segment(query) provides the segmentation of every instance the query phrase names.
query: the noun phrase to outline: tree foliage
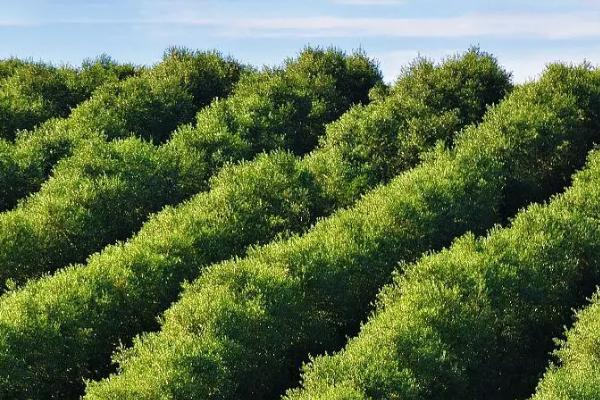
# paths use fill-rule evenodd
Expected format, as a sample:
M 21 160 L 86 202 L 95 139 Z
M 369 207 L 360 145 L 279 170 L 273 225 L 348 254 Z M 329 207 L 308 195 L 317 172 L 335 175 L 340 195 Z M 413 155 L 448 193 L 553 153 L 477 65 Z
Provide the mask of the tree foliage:
M 162 317 L 160 331 L 137 337 L 133 346 L 117 355 L 118 373 L 108 379 L 87 385 L 87 399 L 222 398 L 271 398 L 293 383 L 298 366 L 308 355 L 339 348 L 346 336 L 356 332 L 379 288 L 388 281 L 397 261 L 412 262 L 423 252 L 445 246 L 455 237 L 469 230 L 478 233 L 507 218 L 516 206 L 544 198 L 567 184 L 573 171 L 584 164 L 587 152 L 598 137 L 597 106 L 600 99 L 600 76 L 588 68 L 555 65 L 549 68 L 540 81 L 517 89 L 504 101 L 489 111 L 481 124 L 467 129 L 456 138 L 454 151 L 439 151 L 421 165 L 399 176 L 365 196 L 353 206 L 319 222 L 305 234 L 253 249 L 247 256 L 211 266 L 196 280 L 186 287 L 180 298 Z M 339 395 L 355 397 L 361 394 L 349 388 Z
M 508 228 L 495 227 L 486 238 L 477 239 L 471 234 L 456 240 L 450 248 L 439 253 L 425 256 L 414 265 L 400 267 L 392 285 L 385 287 L 379 294 L 377 310 L 354 338 L 336 355 L 316 357 L 304 369 L 302 388 L 288 393 L 288 400 L 316 398 L 340 398 L 351 392 L 355 398 L 372 399 L 404 398 L 409 399 L 491 399 L 524 398 L 532 391 L 552 343 L 552 339 L 570 319 L 571 308 L 582 301 L 600 277 L 600 247 L 598 219 L 600 215 L 600 153 L 594 152 L 583 172 L 576 174 L 574 186 L 544 205 L 536 204 L 519 213 Z M 562 370 L 549 372 L 538 397 L 544 399 L 592 399 L 594 370 L 592 351 L 572 352 L 573 347 L 567 347 L 559 353 L 568 362 Z M 570 339 L 576 343 L 580 336 L 572 332 Z M 591 334 L 593 326 L 579 326 Z M 579 372 L 591 378 L 578 380 Z
M 207 104 L 212 98 L 227 95 L 233 82 L 208 85 L 218 92 L 206 93 L 196 99 L 189 89 L 200 86 L 193 78 L 221 81 L 235 80 L 239 74 L 234 72 L 243 69 L 236 61 L 222 58 L 214 52 L 192 54 L 181 61 L 182 67 L 168 57 L 154 68 L 120 81 L 110 80 L 93 91 L 91 97 L 74 108 L 67 118 L 56 118 L 48 120 L 35 129 L 20 132 L 14 143 L 0 141 L 0 211 L 12 208 L 18 200 L 37 190 L 48 176 L 57 161 L 70 155 L 81 145 L 95 138 L 113 139 L 134 136 L 157 141 L 165 141 L 173 130 L 180 124 L 191 122 L 199 106 Z M 82 72 L 91 83 L 98 71 L 95 63 L 84 65 Z M 102 58 L 97 63 L 112 65 L 106 59 Z M 153 76 L 154 69 L 162 71 Z M 193 73 L 183 73 L 189 68 Z
M 226 167 L 210 184 L 210 191 L 196 195 L 190 200 L 174 208 L 168 208 L 151 219 L 134 238 L 122 245 L 112 246 L 91 258 L 85 267 L 73 266 L 7 295 L 7 300 L 0 308 L 8 320 L 19 320 L 13 334 L 6 337 L 7 348 L 20 336 L 19 352 L 6 357 L 5 368 L 14 368 L 10 374 L 24 377 L 5 386 L 3 394 L 15 396 L 26 392 L 33 397 L 45 397 L 59 393 L 63 396 L 76 395 L 80 389 L 79 377 L 100 377 L 109 370 L 108 357 L 119 341 L 128 342 L 134 333 L 155 328 L 155 317 L 175 299 L 183 280 L 195 278 L 202 267 L 231 256 L 243 254 L 248 245 L 268 242 L 271 238 L 305 230 L 319 216 L 347 203 L 345 198 L 333 199 L 327 195 L 321 180 L 323 169 L 315 173 L 311 155 L 301 159 L 285 153 L 277 152 L 260 156 L 254 161 Z M 214 129 L 230 112 L 230 104 L 245 104 L 235 98 L 243 93 L 243 101 L 251 95 L 250 86 L 245 86 L 227 99 L 218 101 L 198 114 L 198 126 L 182 128 L 163 148 L 166 153 L 201 159 L 208 155 L 208 164 L 227 153 L 221 143 L 244 148 L 246 130 L 233 130 L 231 124 L 220 130 Z M 288 62 L 285 71 L 294 68 L 294 80 L 286 76 L 287 85 L 297 81 L 294 91 L 298 93 L 306 81 L 309 86 L 319 76 L 309 65 L 316 65 L 318 71 L 333 70 L 340 81 L 349 73 L 339 68 L 326 68 L 315 60 L 315 51 L 311 51 L 311 62 L 303 67 L 310 79 L 299 79 L 294 62 Z M 183 137 L 195 144 L 182 146 L 180 151 L 171 153 L 170 146 Z M 467 80 L 488 80 L 487 72 L 475 72 Z M 505 84 L 497 92 L 496 101 L 500 99 L 509 87 L 508 78 L 505 74 Z M 64 312 L 50 316 L 43 311 L 58 307 Z M 420 114 L 422 118 L 436 118 L 436 110 L 431 109 L 430 114 Z M 351 56 L 346 71 L 351 72 L 356 58 Z M 470 107 L 471 99 L 458 103 L 455 107 Z M 410 118 L 412 114 L 407 108 L 398 118 Z M 338 105 L 344 92 L 340 92 L 331 103 Z M 457 126 L 452 124 L 447 127 L 447 134 L 452 135 Z M 327 151 L 334 144 L 328 144 L 312 153 Z M 356 98 L 366 98 L 367 86 L 361 95 L 348 93 Z M 23 373 L 27 365 L 36 365 L 35 371 Z M 280 127 L 279 120 L 286 124 L 285 118 L 275 118 L 274 127 Z M 23 307 L 39 310 L 25 316 Z M 487 63 L 490 56 L 481 54 L 480 63 Z M 212 146 L 201 147 L 196 143 L 205 143 L 209 138 Z M 431 84 L 429 97 L 434 95 L 437 86 Z M 261 85 L 254 85 L 257 93 L 263 93 Z M 196 170 L 189 173 L 197 175 L 200 163 L 195 162 Z M 45 348 L 41 357 L 33 349 Z M 382 113 L 379 107 L 373 106 L 373 113 Z M 340 185 L 351 186 L 351 182 L 339 181 Z M 331 52 L 322 52 L 322 57 L 331 57 Z M 283 80 L 276 75 L 275 85 Z M 97 297 L 102 286 L 102 301 Z M 271 110 L 274 105 L 257 109 Z M 303 52 L 299 58 L 301 64 L 305 58 Z M 60 294 L 51 296 L 60 287 Z M 373 129 L 372 135 L 380 134 Z M 483 106 L 478 117 L 484 113 Z
M 536 394 L 531 398 L 535 400 L 583 400 L 600 398 L 600 305 L 600 298 L 597 291 L 591 299 L 591 304 L 577 313 L 575 325 L 566 334 L 566 338 L 559 342 L 560 348 L 555 351 L 556 362 L 552 363 L 537 388 Z

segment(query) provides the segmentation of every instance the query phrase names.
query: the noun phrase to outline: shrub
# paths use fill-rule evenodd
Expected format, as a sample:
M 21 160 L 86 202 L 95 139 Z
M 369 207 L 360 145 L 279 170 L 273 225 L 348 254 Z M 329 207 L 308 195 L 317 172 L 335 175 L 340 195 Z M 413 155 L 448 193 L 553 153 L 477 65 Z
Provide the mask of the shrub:
M 3 396 L 45 398 L 52 396 L 77 397 L 82 388 L 81 377 L 101 376 L 107 373 L 109 356 L 119 341 L 119 336 L 156 325 L 155 317 L 175 297 L 184 278 L 194 276 L 196 263 L 208 264 L 232 254 L 241 254 L 249 243 L 264 241 L 278 232 L 297 229 L 313 211 L 318 198 L 310 189 L 310 175 L 298 168 L 294 156 L 284 154 L 261 156 L 255 161 L 227 168 L 212 182 L 212 191 L 198 195 L 196 200 L 163 211 L 154 218 L 130 241 L 110 247 L 91 257 L 86 266 L 71 266 L 60 271 L 55 275 L 27 285 L 25 289 L 5 294 L 0 314 L 17 323 L 19 333 L 12 337 L 11 329 L 3 330 L 2 348 L 12 355 L 2 361 L 1 385 Z M 40 306 L 54 304 L 60 312 L 48 316 L 53 322 L 26 312 L 35 303 Z M 44 343 L 42 352 L 25 350 L 25 343 L 35 337 Z M 9 350 L 14 339 L 20 343 L 20 355 Z
M 464 126 L 479 120 L 488 106 L 498 101 L 511 89 L 507 73 L 498 67 L 496 60 L 488 54 L 476 49 L 471 49 L 462 55 L 448 58 L 439 67 L 425 59 L 418 59 L 405 69 L 386 98 L 364 107 L 355 107 L 329 128 L 322 145 L 325 149 L 310 159 L 311 168 L 321 175 L 322 184 L 331 194 L 334 199 L 346 198 L 346 204 L 354 200 L 352 194 L 356 195 L 381 182 L 387 182 L 400 172 L 413 166 L 426 157 L 429 150 L 439 141 L 450 147 L 453 143 L 454 134 Z M 349 189 L 349 193 L 342 193 L 341 189 Z
M 205 106 L 212 97 L 225 96 L 228 92 L 205 93 L 202 99 L 195 99 L 188 89 L 194 86 L 201 86 L 199 82 L 193 82 L 193 78 L 215 81 L 222 79 L 235 79 L 237 75 L 230 76 L 222 73 L 223 69 L 236 69 L 237 64 L 230 60 L 223 60 L 219 65 L 213 53 L 207 53 L 208 64 L 191 62 L 193 68 L 204 69 L 203 73 L 183 74 L 189 79 L 183 81 L 175 73 L 185 71 L 185 67 L 176 70 L 176 62 L 172 60 L 165 60 L 168 66 L 159 65 L 154 68 L 164 71 L 163 75 L 153 77 L 151 71 L 117 82 L 110 81 L 96 89 L 90 99 L 79 104 L 72 112 L 69 118 L 62 120 L 51 120 L 32 131 L 24 131 L 19 134 L 13 146 L 0 146 L 1 158 L 13 169 L 0 170 L 0 180 L 1 186 L 0 211 L 13 207 L 19 199 L 38 189 L 58 160 L 71 155 L 76 148 L 90 138 L 101 136 L 110 139 L 137 136 L 163 142 L 177 126 L 191 121 L 199 103 Z M 189 57 L 194 60 L 204 60 L 204 53 L 199 53 Z M 189 59 L 185 59 L 181 62 L 189 65 Z M 229 83 L 222 86 L 228 87 L 234 83 Z M 220 86 L 213 82 L 214 87 Z
M 249 68 L 242 65 L 230 57 L 223 57 L 218 51 L 195 51 L 184 48 L 173 47 L 166 50 L 161 63 L 147 73 L 154 79 L 165 80 L 177 78 L 193 97 L 196 110 L 212 102 L 213 98 L 225 97 L 232 92 L 241 75 L 247 72 L 251 72 Z
M 282 69 L 268 70 L 260 74 L 247 74 L 243 76 L 229 98 L 217 101 L 197 114 L 195 129 L 184 129 L 174 135 L 171 141 L 164 146 L 165 157 L 177 162 L 180 172 L 180 181 L 189 195 L 203 189 L 203 179 L 196 178 L 196 167 L 199 158 L 205 160 L 207 155 L 217 164 L 224 158 L 234 159 L 247 158 L 262 151 L 288 149 L 296 154 L 303 154 L 315 147 L 317 139 L 325 133 L 325 124 L 338 117 L 355 102 L 367 100 L 368 90 L 380 80 L 380 74 L 372 61 L 360 54 L 346 55 L 339 50 L 306 48 L 295 60 L 287 59 Z M 207 137 L 227 142 L 227 146 L 236 156 L 229 156 L 226 151 L 209 154 L 205 151 Z M 352 86 L 346 83 L 352 81 Z
M 245 155 L 232 137 L 239 135 L 239 131 L 233 131 L 223 137 L 213 134 L 224 131 L 211 124 L 212 113 L 201 112 L 195 129 L 187 125 L 175 133 L 174 141 L 191 136 L 195 139 L 195 148 L 180 149 L 177 153 L 159 151 L 151 145 L 147 146 L 138 141 L 120 142 L 117 146 L 98 140 L 75 152 L 73 156 L 65 159 L 53 170 L 53 175 L 42 187 L 40 191 L 21 203 L 17 209 L 0 215 L 0 279 L 3 283 L 8 278 L 19 283 L 72 262 L 83 262 L 88 255 L 112 242 L 126 238 L 139 228 L 149 213 L 155 212 L 167 204 L 174 204 L 199 190 L 205 190 L 209 178 L 228 160 L 239 160 Z M 279 134 L 280 122 L 284 120 L 291 127 L 284 133 L 291 136 L 311 135 L 310 131 L 296 128 L 311 110 L 310 106 L 303 115 L 288 115 L 274 121 L 268 120 L 255 129 L 256 134 L 267 136 L 272 132 Z M 283 91 L 280 97 L 260 97 L 262 86 L 254 86 L 251 94 L 250 87 L 242 94 L 235 94 L 223 104 L 235 103 L 240 95 L 247 99 L 252 95 L 264 104 L 258 115 L 268 115 L 282 103 L 288 101 Z M 306 83 L 295 72 L 294 78 L 285 88 L 291 92 L 301 90 Z M 354 93 L 336 92 L 332 106 L 336 107 L 341 99 L 358 96 Z M 303 101 L 308 103 L 323 96 L 316 90 L 312 89 Z M 319 67 L 305 72 L 315 79 L 322 77 L 322 63 Z M 191 170 L 179 171 L 181 164 L 174 161 L 171 157 L 186 160 Z M 323 87 L 323 92 L 328 92 L 337 87 L 337 77 L 331 77 L 329 86 Z M 273 87 L 268 73 L 263 86 Z M 27 230 L 28 236 L 14 233 L 23 229 Z M 339 77 L 345 77 L 344 70 L 335 70 Z M 248 147 L 255 147 L 251 137 L 247 139 Z M 343 60 L 343 54 L 338 52 L 335 58 Z M 22 246 L 26 242 L 33 242 L 36 246 Z M 280 75 L 287 79 L 287 70 L 283 70 Z M 366 94 L 370 87 L 361 87 L 361 91 Z M 314 130 L 323 131 L 323 127 L 314 125 Z M 96 123 L 102 116 L 95 113 Z M 220 109 L 218 104 L 208 110 Z M 294 141 L 284 140 L 282 146 Z M 241 112 L 244 108 L 238 107 L 234 111 Z M 323 52 L 321 56 L 329 56 L 329 52 Z M 204 130 L 207 125 L 213 129 Z M 139 144 L 139 152 L 134 149 Z M 179 182 L 178 177 L 186 177 Z
M 129 342 L 135 332 L 156 328 L 155 317 L 175 299 L 182 281 L 197 276 L 201 267 L 243 252 L 251 243 L 263 243 L 278 235 L 286 236 L 291 232 L 299 232 L 307 228 L 319 215 L 345 203 L 343 198 L 337 204 L 321 197 L 324 191 L 312 168 L 314 164 L 293 157 L 289 154 L 275 153 L 260 156 L 254 161 L 228 167 L 213 180 L 209 192 L 199 194 L 184 204 L 165 210 L 150 220 L 135 237 L 122 245 L 111 247 L 91 258 L 85 268 L 74 266 L 10 293 L 0 305 L 0 315 L 5 315 L 8 321 L 18 321 L 10 334 L 8 329 L 3 344 L 7 357 L 0 364 L 7 375 L 24 377 L 1 384 L 2 394 L 16 396 L 27 391 L 29 396 L 43 398 L 59 392 L 62 396 L 76 396 L 81 389 L 79 377 L 99 377 L 109 372 L 108 357 L 118 342 Z M 212 136 L 217 142 L 232 135 L 217 133 Z M 62 309 L 50 316 L 43 310 Z M 485 75 L 474 74 L 470 79 L 485 79 Z M 16 339 L 19 343 L 17 351 L 10 350 Z M 206 118 L 207 124 L 215 124 L 220 120 Z M 213 157 L 212 147 L 201 148 Z M 222 101 L 206 110 L 222 107 Z M 380 108 L 373 106 L 373 113 L 381 113 Z M 423 118 L 435 117 L 434 113 Z M 497 93 L 499 99 L 504 90 Z M 35 370 L 27 369 L 34 364 Z M 35 349 L 45 348 L 41 353 Z M 97 297 L 102 292 L 102 301 Z
M 0 81 L 0 137 L 12 140 L 18 130 L 32 129 L 39 124 L 52 117 L 66 117 L 70 112 L 71 108 L 89 97 L 95 88 L 105 83 L 117 82 L 134 74 L 132 66 L 119 65 L 104 57 L 94 62 L 86 62 L 81 69 L 77 70 L 67 67 L 58 68 L 40 63 L 22 63 L 15 67 L 11 74 Z
M 288 392 L 288 399 L 300 400 L 353 391 L 361 398 L 460 399 L 487 399 L 524 398 L 532 389 L 554 335 L 569 318 L 571 306 L 577 305 L 600 276 L 600 244 L 597 220 L 600 210 L 600 153 L 595 153 L 584 172 L 578 174 L 572 188 L 546 205 L 534 205 L 519 214 L 509 228 L 494 228 L 487 238 L 477 240 L 470 234 L 456 241 L 450 249 L 423 258 L 413 266 L 401 266 L 393 284 L 380 292 L 377 310 L 354 338 L 337 355 L 318 357 L 304 368 L 303 389 Z M 564 398 L 556 395 L 547 398 Z
M 600 398 L 600 335 L 600 298 L 597 291 L 591 300 L 591 304 L 579 311 L 575 324 L 566 334 L 566 339 L 559 342 L 561 346 L 555 353 L 558 361 L 550 366 L 537 388 L 536 394 L 531 398 L 535 400 L 583 400 Z
M 82 63 L 81 67 L 76 70 L 76 74 L 66 77 L 71 78 L 68 82 L 69 88 L 80 96 L 83 100 L 88 98 L 97 88 L 106 83 L 124 80 L 140 73 L 141 69 L 129 64 L 120 64 L 107 55 L 103 54 L 93 59 L 85 59 Z
M 1 59 L 0 62 L 0 80 L 11 76 L 20 68 L 34 63 L 30 60 L 25 60 L 19 59 L 15 57 L 9 57 L 11 58 Z
M 75 129 L 82 126 L 90 126 L 110 139 L 136 134 L 144 138 L 165 141 L 170 133 L 180 124 L 192 121 L 195 110 L 191 94 L 180 84 L 178 78 L 154 80 L 141 76 L 131 78 L 119 83 L 110 84 L 99 88 L 93 95 L 91 99 L 73 110 L 70 120 L 70 128 Z
M 309 354 L 339 348 L 346 335 L 354 333 L 370 308 L 369 304 L 380 287 L 387 282 L 396 262 L 412 262 L 424 251 L 441 248 L 458 235 L 470 230 L 480 232 L 506 217 L 507 205 L 542 198 L 567 182 L 573 169 L 584 164 L 585 155 L 598 135 L 597 121 L 591 118 L 600 99 L 600 77 L 585 67 L 571 68 L 553 65 L 539 82 L 517 89 L 503 102 L 488 113 L 480 127 L 468 129 L 458 136 L 454 151 L 440 151 L 426 162 L 368 194 L 353 206 L 319 222 L 304 235 L 276 242 L 250 252 L 247 257 L 211 266 L 193 283 L 187 286 L 178 302 L 171 306 L 162 319 L 160 331 L 139 337 L 131 348 L 118 354 L 119 373 L 106 380 L 87 385 L 87 399 L 125 398 L 265 398 L 274 396 L 290 385 L 300 363 Z M 343 391 L 355 397 L 360 394 L 350 389 Z
M 42 272 L 53 270 L 71 261 L 84 261 L 87 256 L 97 250 L 98 246 L 128 237 L 134 228 L 142 224 L 149 213 L 156 212 L 175 197 L 171 188 L 174 171 L 161 161 L 152 145 L 134 137 L 109 143 L 89 143 L 81 148 L 75 155 L 58 163 L 51 178 L 43 184 L 40 191 L 19 204 L 15 210 L 0 214 L 0 279 L 3 283 L 8 277 L 20 284 L 27 278 L 38 275 Z
M 17 69 L 13 75 L 0 81 L 0 137 L 12 140 L 18 129 L 30 129 L 41 122 L 51 117 L 58 116 L 66 116 L 74 100 L 68 88 L 64 78 L 57 69 L 41 64 L 33 64 Z

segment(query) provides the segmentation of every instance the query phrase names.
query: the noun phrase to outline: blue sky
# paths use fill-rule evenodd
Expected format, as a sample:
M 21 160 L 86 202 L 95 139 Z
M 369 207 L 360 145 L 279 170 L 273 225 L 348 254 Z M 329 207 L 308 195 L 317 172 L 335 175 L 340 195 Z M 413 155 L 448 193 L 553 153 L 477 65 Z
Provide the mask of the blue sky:
M 278 63 L 286 57 L 295 55 L 304 45 L 334 45 L 347 50 L 361 48 L 378 60 L 387 80 L 392 80 L 403 65 L 419 54 L 436 59 L 476 45 L 496 55 L 502 64 L 513 71 L 516 81 L 523 81 L 536 76 L 548 61 L 578 62 L 584 59 L 600 65 L 600 0 L 502 0 L 498 1 L 472 0 L 326 0 L 319 1 L 168 0 L 22 0 L 18 1 L 2 0 L 0 19 L 0 57 L 19 56 L 61 63 L 79 64 L 83 59 L 106 53 L 119 60 L 142 64 L 151 64 L 159 60 L 165 48 L 172 45 L 184 46 L 196 49 L 218 49 L 243 61 L 257 65 Z

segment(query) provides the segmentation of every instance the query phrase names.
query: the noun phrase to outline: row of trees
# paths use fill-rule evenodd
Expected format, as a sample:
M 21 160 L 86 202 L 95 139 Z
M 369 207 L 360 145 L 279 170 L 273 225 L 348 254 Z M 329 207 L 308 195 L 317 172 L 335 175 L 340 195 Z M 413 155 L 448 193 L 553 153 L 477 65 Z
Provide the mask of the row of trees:
M 283 148 L 300 154 L 314 146 L 318 137 L 324 132 L 324 124 L 337 117 L 355 102 L 366 101 L 370 87 L 379 81 L 379 73 L 367 58 L 360 55 L 345 56 L 341 52 L 307 49 L 296 60 L 289 60 L 283 69 L 251 75 L 242 79 L 230 97 L 215 102 L 198 113 L 195 126 L 187 125 L 177 130 L 165 145 L 157 147 L 136 138 L 107 142 L 101 139 L 90 141 L 59 162 L 49 180 L 43 184 L 41 190 L 20 203 L 15 210 L 0 214 L 0 280 L 11 279 L 19 283 L 72 262 L 83 262 L 89 255 L 110 243 L 127 238 L 142 225 L 148 214 L 158 211 L 167 204 L 175 204 L 195 193 L 206 189 L 210 177 L 226 162 L 250 157 L 260 151 Z M 181 68 L 174 64 L 170 70 Z
M 451 144 L 454 133 L 464 125 L 478 120 L 486 110 L 486 103 L 498 101 L 510 88 L 508 77 L 490 56 L 473 50 L 438 67 L 422 60 L 407 70 L 387 96 L 381 87 L 370 105 L 356 107 L 328 127 L 326 136 L 319 148 L 303 158 L 280 152 L 260 155 L 256 160 L 229 166 L 211 180 L 209 190 L 174 208 L 168 208 L 154 217 L 130 240 L 91 257 L 86 266 L 73 266 L 5 295 L 0 303 L 0 346 L 3 350 L 0 360 L 1 376 L 12 377 L 1 382 L 2 395 L 16 397 L 25 396 L 42 398 L 50 396 L 76 397 L 81 391 L 82 378 L 100 378 L 109 371 L 109 356 L 119 342 L 129 343 L 133 334 L 157 328 L 155 317 L 177 297 L 182 280 L 196 277 L 202 267 L 244 252 L 247 246 L 268 241 L 276 236 L 304 230 L 318 217 L 352 202 L 370 187 L 415 164 L 440 139 Z M 260 115 L 277 115 L 272 109 L 299 110 L 293 104 L 294 93 L 328 87 L 315 81 L 333 81 L 336 87 L 344 87 L 339 82 L 357 82 L 358 70 L 373 71 L 363 57 L 353 56 L 340 59 L 340 53 L 307 50 L 294 62 L 288 64 L 286 71 L 294 71 L 292 82 L 303 76 L 311 77 L 307 86 L 285 86 L 288 95 L 283 96 L 272 83 L 266 87 L 255 82 L 273 82 L 258 75 L 243 89 L 236 89 L 229 99 L 217 102 L 199 114 L 196 130 L 218 127 L 214 121 L 201 122 L 200 115 L 227 115 L 234 126 L 246 126 L 253 121 L 266 121 Z M 279 137 L 283 129 L 233 129 L 237 142 L 251 143 L 247 132 L 267 143 L 299 143 L 293 135 Z M 375 154 L 379 139 L 394 143 L 395 148 L 412 149 L 382 154 L 396 169 L 387 171 L 356 156 L 356 150 Z M 310 115 L 333 115 L 337 114 L 322 108 L 301 117 L 305 128 L 300 147 L 290 146 L 300 155 L 308 139 L 314 143 L 310 126 L 319 126 Z M 349 88 L 350 100 L 365 100 L 358 96 L 375 81 L 363 78 L 365 89 Z M 174 154 L 183 154 L 199 147 L 188 138 Z M 315 101 L 342 110 L 339 104 L 342 94 L 329 91 L 335 95 L 329 102 Z M 268 114 L 239 104 L 270 104 Z M 271 120 L 277 128 L 289 122 L 289 113 Z M 345 59 L 347 68 L 325 68 Z M 334 71 L 335 80 L 316 69 Z M 164 148 L 177 143 L 179 131 Z M 255 88 L 260 95 L 250 96 L 250 88 Z M 283 107 L 278 103 L 274 99 L 286 99 Z M 273 81 L 280 82 L 280 75 L 273 75 Z M 277 94 L 265 99 L 263 93 Z
M 85 61 L 80 68 L 76 69 L 68 66 L 57 67 L 39 62 L 25 61 L 14 59 L 0 60 L 0 138 L 13 140 L 18 130 L 32 129 L 37 125 L 52 117 L 66 117 L 74 106 L 88 98 L 97 87 L 110 82 L 117 82 L 134 75 L 138 70 L 130 64 L 118 64 L 105 55 L 93 60 Z
M 466 129 L 456 138 L 454 151 L 439 150 L 423 163 L 362 198 L 355 205 L 319 222 L 305 234 L 255 248 L 245 257 L 217 264 L 205 269 L 198 279 L 186 287 L 180 299 L 163 315 L 160 332 L 146 334 L 135 340 L 133 347 L 118 353 L 119 372 L 106 380 L 88 384 L 86 399 L 222 398 L 272 398 L 296 382 L 298 366 L 308 355 L 339 348 L 347 335 L 356 333 L 361 320 L 367 316 L 378 289 L 388 281 L 398 262 L 411 262 L 425 251 L 440 248 L 468 229 L 479 234 L 496 222 L 504 221 L 524 204 L 546 198 L 564 187 L 575 169 L 583 166 L 587 153 L 599 136 L 600 75 L 586 67 L 569 67 L 554 65 L 547 70 L 540 81 L 518 88 L 504 101 L 490 110 L 479 126 Z
M 72 154 L 79 147 L 92 140 L 103 140 L 136 136 L 156 141 L 164 141 L 178 125 L 192 121 L 196 111 L 216 97 L 227 96 L 244 69 L 239 63 L 212 52 L 193 52 L 176 49 L 165 54 L 163 61 L 156 66 L 121 81 L 110 81 L 96 89 L 88 100 L 82 102 L 73 109 L 67 118 L 53 118 L 43 123 L 33 130 L 20 132 L 15 141 L 0 140 L 0 210 L 6 210 L 15 206 L 18 200 L 38 190 L 58 161 Z
M 457 240 L 448 250 L 422 258 L 417 264 L 400 267 L 393 284 L 380 291 L 377 310 L 354 338 L 336 355 L 318 357 L 305 367 L 302 389 L 289 392 L 287 399 L 294 400 L 320 398 L 371 399 L 403 398 L 410 399 L 492 399 L 525 398 L 532 392 L 552 345 L 552 340 L 571 319 L 571 308 L 581 303 L 600 280 L 600 153 L 594 151 L 584 171 L 576 175 L 573 186 L 563 194 L 555 197 L 546 205 L 534 205 L 521 212 L 508 228 L 494 228 L 486 238 L 477 239 L 470 234 Z M 598 397 L 598 375 L 597 354 L 599 316 L 596 305 L 596 320 L 588 310 L 570 337 L 571 344 L 560 352 L 567 365 L 561 369 L 550 372 L 535 399 L 593 399 Z

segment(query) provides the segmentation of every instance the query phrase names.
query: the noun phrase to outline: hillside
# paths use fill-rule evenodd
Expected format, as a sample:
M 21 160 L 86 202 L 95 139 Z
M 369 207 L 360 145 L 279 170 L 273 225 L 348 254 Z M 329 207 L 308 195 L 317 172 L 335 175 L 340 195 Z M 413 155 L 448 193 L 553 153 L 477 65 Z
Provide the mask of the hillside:
M 589 65 L 550 64 L 538 79 L 516 85 L 494 56 L 475 47 L 437 62 L 420 57 L 398 69 L 398 79 L 385 84 L 377 61 L 361 51 L 349 54 L 334 48 L 307 47 L 277 66 L 253 67 L 217 52 L 170 48 L 155 66 L 121 64 L 104 55 L 79 67 L 59 66 L 13 58 L 0 61 L 0 399 L 526 399 L 600 399 L 600 294 L 595 294 L 600 278 L 600 71 Z

